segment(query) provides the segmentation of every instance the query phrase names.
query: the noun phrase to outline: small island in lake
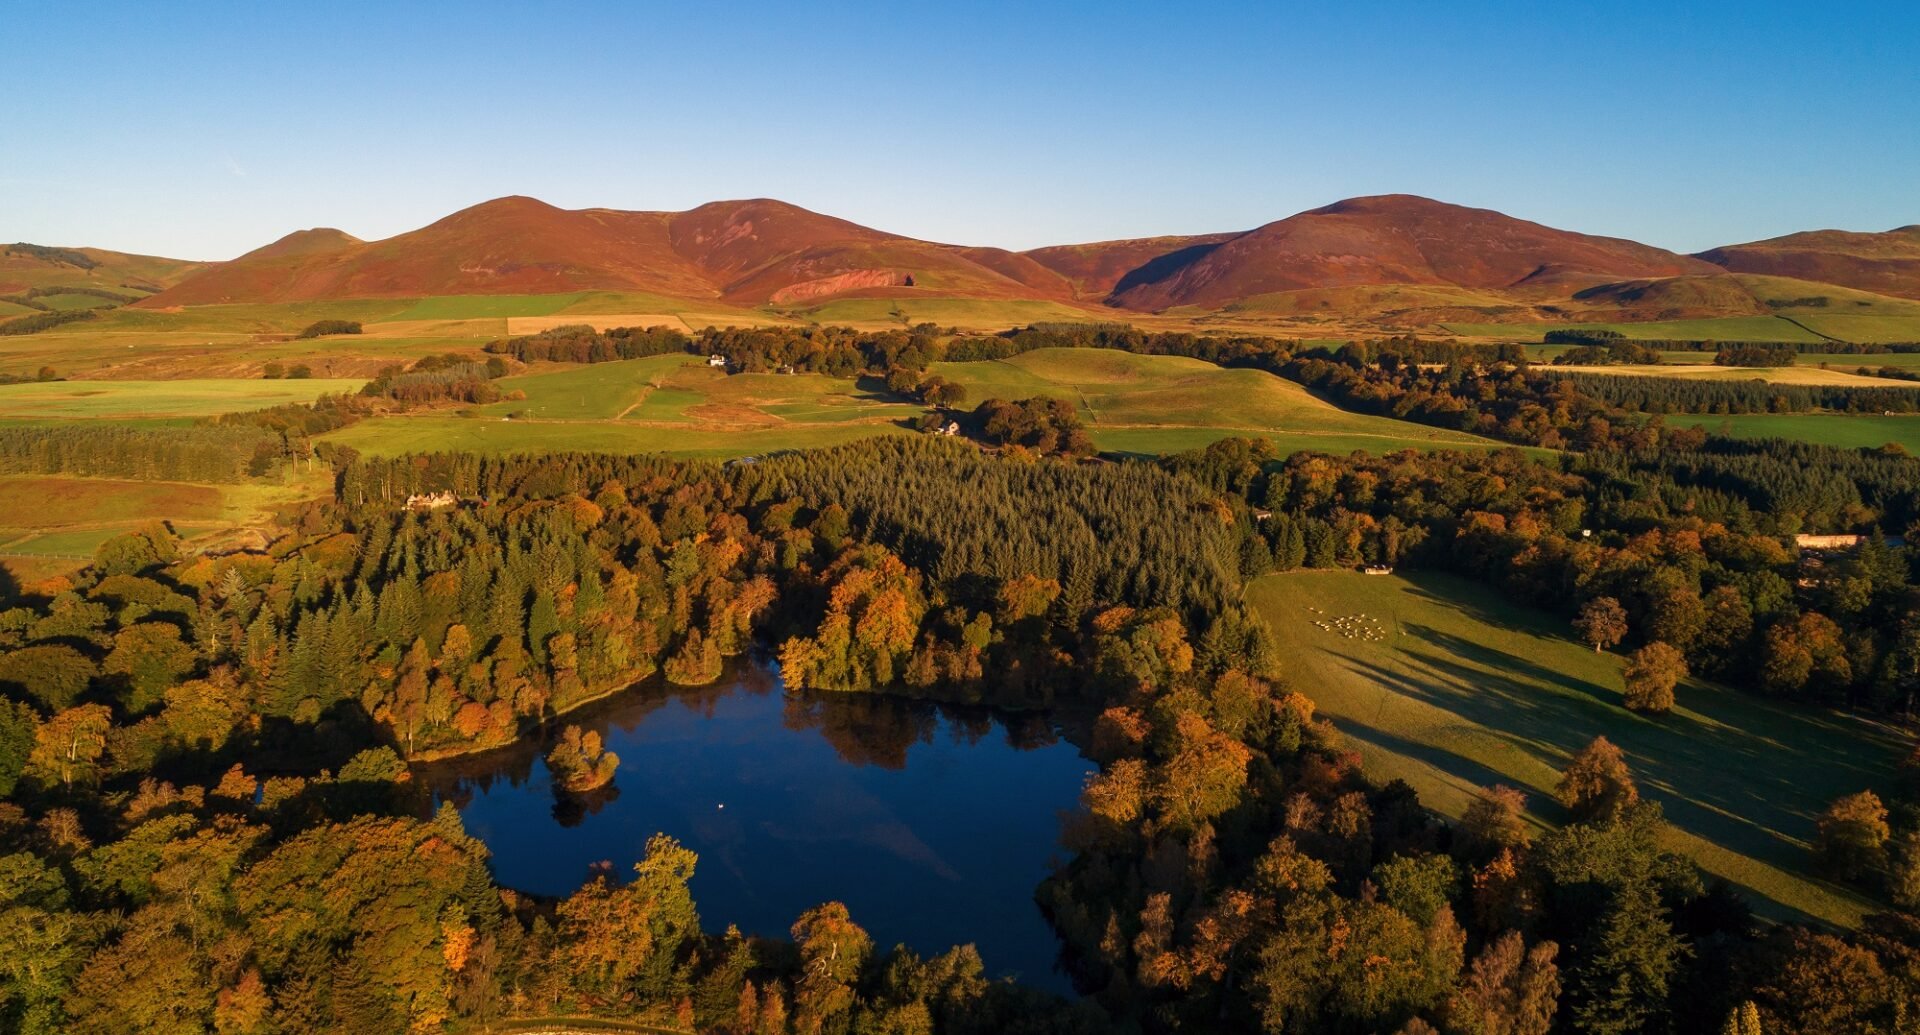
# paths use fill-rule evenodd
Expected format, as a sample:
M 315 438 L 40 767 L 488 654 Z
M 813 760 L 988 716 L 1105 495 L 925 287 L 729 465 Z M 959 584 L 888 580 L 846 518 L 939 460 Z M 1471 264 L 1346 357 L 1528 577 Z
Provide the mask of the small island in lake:
M 597 790 L 611 783 L 619 763 L 618 754 L 605 750 L 600 733 L 593 731 L 583 731 L 578 725 L 569 725 L 563 730 L 560 740 L 545 757 L 556 788 L 573 793 L 583 793 Z

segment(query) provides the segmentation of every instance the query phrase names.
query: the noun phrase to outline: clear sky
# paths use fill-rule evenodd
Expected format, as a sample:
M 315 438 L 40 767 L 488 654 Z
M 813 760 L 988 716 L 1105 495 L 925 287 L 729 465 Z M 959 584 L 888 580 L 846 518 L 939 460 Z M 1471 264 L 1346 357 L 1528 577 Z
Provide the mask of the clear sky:
M 1158 234 L 1242 229 L 1353 195 L 1404 191 L 1688 251 L 1818 227 L 1881 230 L 1920 221 L 1920 8 L 1910 3 L 1252 3 L 1193 4 L 745 3 L 323 3 L 291 14 L 275 3 L 0 4 L 9 41 L 0 86 L 0 238 L 220 260 L 304 227 L 330 225 L 369 239 L 400 233 L 492 196 L 527 193 L 564 207 L 678 209 L 721 198 L 771 196 L 882 229 L 942 241 L 1015 247 Z

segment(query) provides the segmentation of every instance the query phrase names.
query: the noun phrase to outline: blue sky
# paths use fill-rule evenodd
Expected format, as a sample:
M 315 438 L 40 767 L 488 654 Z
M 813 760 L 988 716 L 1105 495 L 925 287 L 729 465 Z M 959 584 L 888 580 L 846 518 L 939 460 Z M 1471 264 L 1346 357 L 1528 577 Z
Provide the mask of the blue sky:
M 720 198 L 772 196 L 890 231 L 944 241 L 1014 247 L 1144 235 L 1242 229 L 1349 196 L 1404 191 L 1687 251 L 1817 227 L 1880 230 L 1920 220 L 1920 8 L 1891 4 L 1794 5 L 1756 0 L 1745 4 L 1335 3 L 1140 4 L 716 3 L 325 4 L 290 14 L 274 4 L 88 4 L 84 18 L 60 3 L 10 3 L 6 71 L 0 74 L 0 239 L 225 259 L 296 229 L 327 224 L 370 239 L 405 231 L 492 196 L 526 193 L 565 207 L 677 209 Z

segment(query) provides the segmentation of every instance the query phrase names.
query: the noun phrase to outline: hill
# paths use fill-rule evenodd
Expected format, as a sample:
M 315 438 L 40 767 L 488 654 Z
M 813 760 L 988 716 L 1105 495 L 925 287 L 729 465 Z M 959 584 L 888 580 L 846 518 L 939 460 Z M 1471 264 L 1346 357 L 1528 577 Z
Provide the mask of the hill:
M 1551 295 L 1616 279 L 1720 272 L 1704 261 L 1638 243 L 1553 229 L 1489 210 L 1468 208 L 1404 194 L 1350 199 L 1264 225 L 1212 247 L 1188 248 L 1180 260 L 1136 270 L 1118 283 L 1109 301 L 1125 308 L 1155 310 L 1184 305 L 1216 308 L 1254 296 L 1292 290 L 1368 284 L 1449 285 L 1466 288 L 1511 290 L 1530 285 Z
M 1069 281 L 1077 297 L 1103 299 L 1115 292 L 1122 282 L 1156 279 L 1160 271 L 1174 269 L 1203 255 L 1220 245 L 1237 237 L 1237 232 L 1195 236 L 1168 236 L 1045 247 L 1028 251 L 1024 255 Z
M 132 254 L 95 248 L 70 248 L 21 243 L 0 246 L 0 296 L 65 287 L 81 287 L 117 293 L 142 295 L 162 290 L 206 268 L 208 264 L 178 259 Z
M 416 231 L 366 243 L 334 230 L 304 231 L 195 276 L 147 304 L 153 307 L 462 295 L 561 293 L 586 290 L 642 291 L 670 297 L 749 305 L 802 303 L 822 298 L 907 289 L 958 297 L 1064 299 L 1072 294 L 1067 280 L 1028 258 L 1006 251 L 940 245 L 879 231 L 768 199 L 717 202 L 679 213 L 598 209 L 564 210 L 528 197 L 508 197 L 472 206 Z
M 1697 257 L 1735 272 L 1773 275 L 1840 285 L 1885 295 L 1920 299 L 1920 223 L 1880 233 L 1831 230 L 1807 231 L 1750 243 L 1726 246 L 1699 253 Z
M 729 312 L 762 308 L 773 319 L 820 320 L 848 305 L 882 323 L 960 303 L 1071 319 L 1103 318 L 1197 320 L 1213 313 L 1292 333 L 1323 327 L 1417 331 L 1452 324 L 1674 321 L 1739 317 L 1850 318 L 1818 333 L 1843 340 L 1902 338 L 1911 329 L 1857 320 L 1893 316 L 1886 304 L 1920 297 L 1920 226 L 1875 235 L 1822 231 L 1686 256 L 1635 242 L 1556 229 L 1498 213 L 1404 194 L 1352 198 L 1240 232 L 1114 240 L 1015 251 L 921 241 L 766 198 L 715 202 L 681 212 L 559 208 L 529 197 L 496 198 L 386 240 L 364 241 L 332 228 L 299 231 L 229 262 L 207 266 L 138 258 L 149 290 L 168 289 L 140 304 L 147 309 L 458 297 L 553 296 L 591 292 L 641 294 Z M 1756 273 L 1775 283 L 1756 291 Z M 9 256 L 5 263 L 49 262 Z

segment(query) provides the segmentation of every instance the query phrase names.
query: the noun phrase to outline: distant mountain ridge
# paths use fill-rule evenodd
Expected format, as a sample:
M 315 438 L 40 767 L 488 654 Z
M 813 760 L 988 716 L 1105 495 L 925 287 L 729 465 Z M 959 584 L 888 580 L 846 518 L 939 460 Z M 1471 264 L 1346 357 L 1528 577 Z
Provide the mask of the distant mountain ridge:
M 889 234 L 770 199 L 717 202 L 679 213 L 601 209 L 563 210 L 528 197 L 508 197 L 461 210 L 424 228 L 381 241 L 363 242 L 336 231 L 304 231 L 199 275 L 147 303 L 155 306 L 445 295 L 621 290 L 751 305 L 805 300 L 913 285 L 957 295 L 993 298 L 1068 298 L 1072 289 L 1065 279 L 1015 252 L 941 245 Z
M 1183 304 L 1211 309 L 1259 295 L 1291 290 L 1376 284 L 1441 285 L 1480 289 L 1515 289 L 1533 279 L 1595 283 L 1607 280 L 1719 272 L 1703 261 L 1634 242 L 1557 230 L 1483 209 L 1466 208 L 1405 194 L 1350 199 L 1269 223 L 1208 249 L 1188 249 L 1190 257 L 1155 275 L 1119 284 L 1111 301 L 1126 308 L 1155 310 Z
M 237 259 L 192 271 L 141 306 L 611 290 L 747 306 L 804 305 L 832 298 L 917 296 L 1048 301 L 1147 312 L 1178 308 L 1215 310 L 1282 293 L 1373 285 L 1461 289 L 1526 303 L 1572 298 L 1608 285 L 1757 272 L 1920 298 L 1920 226 L 1877 235 L 1822 231 L 1685 255 L 1627 240 L 1561 230 L 1494 212 L 1404 194 L 1351 198 L 1241 232 L 1118 240 L 1017 251 L 943 244 L 892 234 L 767 198 L 715 202 L 682 212 L 562 209 L 528 197 L 496 198 L 386 240 L 363 241 L 332 228 L 299 231 Z

